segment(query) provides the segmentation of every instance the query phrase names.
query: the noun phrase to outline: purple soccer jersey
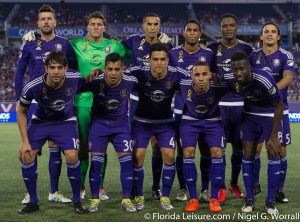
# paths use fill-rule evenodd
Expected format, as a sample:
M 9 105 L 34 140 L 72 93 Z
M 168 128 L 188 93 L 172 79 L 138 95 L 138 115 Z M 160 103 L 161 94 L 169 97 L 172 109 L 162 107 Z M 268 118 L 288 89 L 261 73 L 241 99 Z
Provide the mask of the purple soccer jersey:
M 224 131 L 223 126 L 221 122 L 220 112 L 218 104 L 220 100 L 228 91 L 228 85 L 224 83 L 216 84 L 210 81 L 210 87 L 208 91 L 204 93 L 199 94 L 194 90 L 192 80 L 181 80 L 180 85 L 180 92 L 185 103 L 185 106 L 183 112 L 182 119 L 180 123 L 180 136 L 182 143 L 182 147 L 184 148 L 189 146 L 196 147 L 196 144 L 200 136 L 204 138 L 209 147 L 215 147 L 224 148 Z
M 276 83 L 278 83 L 283 77 L 283 72 L 287 70 L 288 71 L 294 72 L 294 62 L 293 55 L 289 52 L 281 48 L 271 54 L 266 54 L 262 49 L 256 50 L 251 54 L 249 58 L 250 60 L 251 66 L 257 68 L 262 69 L 271 73 Z M 279 90 L 283 102 L 284 110 L 284 114 L 282 122 L 282 126 L 279 132 L 279 136 L 281 144 L 285 146 L 291 144 L 290 127 L 289 121 L 287 121 L 288 117 L 288 109 L 287 94 L 288 86 L 286 88 Z
M 197 61 L 201 61 L 206 62 L 212 69 L 213 62 L 213 58 L 214 56 L 212 50 L 202 47 L 197 51 L 192 53 L 190 53 L 184 50 L 183 45 L 176 47 L 169 51 L 169 56 L 170 62 L 169 60 L 170 65 L 174 66 L 175 67 L 179 67 L 189 72 L 190 75 L 193 66 Z M 179 114 L 181 114 L 184 104 L 182 100 L 182 98 L 180 98 L 180 94 L 175 95 L 174 109 L 174 113 Z M 190 79 L 190 77 L 187 78 Z
M 47 85 L 45 81 L 46 76 L 44 75 L 37 78 L 27 83 L 23 89 L 21 98 L 20 99 L 20 105 L 27 107 L 31 104 L 32 100 L 37 100 L 38 105 L 33 115 L 32 119 L 51 122 L 56 122 L 70 120 L 76 120 L 76 117 L 74 109 L 74 104 L 73 100 L 76 93 L 84 82 L 85 81 L 81 76 L 81 74 L 73 70 L 68 70 L 65 75 L 65 80 L 62 86 L 58 89 L 54 89 Z
M 15 84 L 17 101 L 20 98 L 23 86 L 23 79 L 27 66 L 29 71 L 30 80 L 34 79 L 41 76 L 45 74 L 44 62 L 48 54 L 53 51 L 62 51 L 66 54 L 68 61 L 69 67 L 74 68 L 75 66 L 75 59 L 73 49 L 68 39 L 59 36 L 55 36 L 52 40 L 48 41 L 48 42 L 41 39 L 36 39 L 33 41 L 28 42 L 26 41 L 22 44 L 19 55 Z
M 112 87 L 107 84 L 104 74 L 102 74 L 93 81 L 85 85 L 82 90 L 92 92 L 94 96 L 92 110 L 92 123 L 89 132 L 90 152 L 106 152 L 108 142 L 111 141 L 115 148 L 116 152 L 132 152 L 131 136 L 128 119 L 128 101 L 130 97 L 130 93 L 136 88 L 137 80 L 134 76 L 130 76 L 123 74 L 121 81 L 117 86 Z
M 133 66 L 145 66 L 149 65 L 148 63 L 150 47 L 152 45 L 145 40 L 145 35 L 141 35 L 135 34 L 130 36 L 121 43 L 128 49 L 131 50 L 131 63 L 129 63 Z M 168 49 L 169 50 L 173 48 L 172 44 L 170 42 L 166 44 L 166 45 Z
M 231 85 L 234 90 L 245 98 L 244 103 L 244 111 L 242 121 L 242 140 L 258 141 L 261 139 L 265 140 L 269 139 L 270 134 L 272 127 L 273 122 L 274 112 L 273 104 L 281 100 L 280 94 L 275 82 L 273 78 L 270 73 L 259 69 L 253 68 L 251 69 L 252 75 L 252 79 L 250 83 L 246 86 L 242 86 L 237 82 L 232 74 L 225 77 L 225 80 L 230 82 Z
M 102 74 L 93 81 L 84 85 L 81 89 L 81 91 L 88 91 L 92 92 L 94 96 L 92 110 L 92 119 L 119 120 L 126 120 L 127 122 L 128 116 L 128 100 L 132 91 L 136 88 L 137 80 L 134 76 L 123 74 L 121 81 L 117 86 L 110 87 L 105 80 L 104 74 Z

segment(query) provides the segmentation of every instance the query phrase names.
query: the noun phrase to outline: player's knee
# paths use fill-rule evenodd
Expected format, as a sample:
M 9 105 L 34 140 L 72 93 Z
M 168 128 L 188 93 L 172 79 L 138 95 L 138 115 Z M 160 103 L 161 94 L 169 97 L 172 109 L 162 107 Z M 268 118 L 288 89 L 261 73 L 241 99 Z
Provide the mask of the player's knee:
M 280 149 L 280 157 L 285 157 L 287 154 L 286 146 L 281 146 Z
M 70 151 L 69 152 L 65 152 L 65 154 L 66 162 L 69 163 L 73 164 L 77 162 L 78 160 L 78 154 L 74 149 L 74 152 Z
M 30 163 L 34 161 L 36 157 L 37 156 L 33 154 L 29 155 L 27 152 L 26 154 L 22 156 L 21 161 L 21 163 L 26 164 Z
M 183 150 L 183 154 L 184 158 L 191 158 L 195 157 L 195 149 L 190 148 L 186 148 Z
M 256 156 L 260 156 L 262 150 L 263 144 L 262 143 L 257 145 Z
M 52 148 L 55 148 L 60 147 L 58 145 L 53 142 L 54 141 L 49 140 L 48 142 L 48 146 Z
M 222 148 L 218 148 L 214 147 L 212 148 L 211 149 L 211 157 L 216 158 L 221 158 L 223 155 L 223 149 Z
M 175 154 L 174 150 L 168 149 L 170 150 L 166 150 L 162 151 L 163 157 L 163 162 L 166 164 L 173 164 L 175 161 Z
M 267 149 L 268 159 L 280 158 L 278 157 L 280 157 L 279 153 L 278 153 L 271 149 Z

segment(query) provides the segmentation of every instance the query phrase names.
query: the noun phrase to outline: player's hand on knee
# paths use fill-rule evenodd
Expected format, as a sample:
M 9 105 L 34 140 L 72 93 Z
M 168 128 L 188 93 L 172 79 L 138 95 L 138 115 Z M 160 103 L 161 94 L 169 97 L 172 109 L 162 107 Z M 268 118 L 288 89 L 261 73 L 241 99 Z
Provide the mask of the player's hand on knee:
M 164 33 L 160 33 L 159 37 L 158 38 L 159 42 L 166 44 L 170 42 L 171 42 L 171 40 L 168 36 L 168 35 Z
M 25 41 L 30 41 L 28 42 L 33 41 L 36 40 L 34 39 L 40 38 L 41 35 L 39 35 L 41 34 L 35 31 L 29 31 L 29 32 L 23 35 L 22 38 L 23 43 Z
M 32 149 L 29 143 L 22 143 L 19 150 L 19 159 L 22 163 L 25 162 L 26 156 L 28 156 L 31 160 L 31 151 Z
M 280 156 L 280 149 L 281 145 L 278 138 L 275 138 L 271 137 L 267 142 L 267 148 L 269 151 L 277 156 Z

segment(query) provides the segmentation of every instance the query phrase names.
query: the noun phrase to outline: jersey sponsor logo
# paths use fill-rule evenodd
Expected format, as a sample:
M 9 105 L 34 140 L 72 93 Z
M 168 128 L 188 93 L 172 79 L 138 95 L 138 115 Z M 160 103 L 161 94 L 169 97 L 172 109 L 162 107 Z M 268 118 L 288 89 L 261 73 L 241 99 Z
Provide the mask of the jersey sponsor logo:
M 110 53 L 111 50 L 109 46 L 106 46 L 104 49 L 105 53 Z
M 62 45 L 60 43 L 56 43 L 58 44 L 55 44 L 55 48 L 59 51 L 63 50 L 62 49 Z
M 164 92 L 163 92 L 159 90 L 154 90 L 156 91 L 152 91 L 150 97 L 151 100 L 155 102 L 160 102 L 164 100 L 165 96 Z
M 120 102 L 118 100 L 112 99 L 110 100 L 108 100 L 105 105 L 107 106 L 105 107 L 109 110 L 114 110 L 119 108 Z
M 290 66 L 294 66 L 294 61 L 292 60 L 287 60 L 287 65 Z
M 127 89 L 122 89 L 120 93 L 121 96 L 124 97 L 128 94 L 128 93 Z
M 225 72 L 230 72 L 231 70 L 231 63 L 230 65 L 231 59 L 227 59 L 223 61 L 222 64 L 217 63 L 219 64 L 217 64 L 218 67 L 222 67 Z
M 202 114 L 207 112 L 208 110 L 207 106 L 203 105 L 197 105 L 195 108 L 195 112 Z
M 55 101 L 51 103 L 51 108 L 56 111 L 60 111 L 64 109 L 66 105 L 65 101 L 63 100 L 55 100 Z
M 65 90 L 65 94 L 68 96 L 72 94 L 73 90 L 72 88 L 68 88 Z
M 90 59 L 89 61 L 91 65 L 96 66 L 100 66 L 102 64 L 101 59 L 101 55 L 98 54 L 94 54 Z
M 45 52 L 44 54 L 43 52 L 42 59 L 44 63 L 45 61 L 50 53 L 51 52 Z
M 171 89 L 173 86 L 173 82 L 172 81 L 168 81 L 165 83 L 165 87 L 168 89 Z
M 273 59 L 273 64 L 276 68 L 277 67 L 280 65 L 280 60 L 278 59 Z

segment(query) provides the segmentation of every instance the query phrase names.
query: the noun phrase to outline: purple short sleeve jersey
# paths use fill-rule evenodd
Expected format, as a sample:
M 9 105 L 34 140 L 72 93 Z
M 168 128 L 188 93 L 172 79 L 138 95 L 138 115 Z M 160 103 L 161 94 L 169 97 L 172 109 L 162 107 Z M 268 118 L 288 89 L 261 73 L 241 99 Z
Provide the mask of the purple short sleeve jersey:
M 130 36 L 121 43 L 128 49 L 131 50 L 131 62 L 132 66 L 144 66 L 148 65 L 149 53 L 151 44 L 146 41 L 145 39 L 145 35 L 141 35 L 135 34 Z M 173 47 L 171 43 L 167 43 L 166 45 L 168 49 L 169 50 L 173 48 Z
M 237 44 L 231 47 L 226 47 L 228 46 L 223 45 L 221 41 L 217 41 L 206 46 L 213 51 L 215 57 L 214 59 L 214 63 L 212 71 L 224 78 L 224 76 L 231 73 L 231 56 L 237 51 L 242 51 L 249 55 L 251 54 L 253 50 L 252 47 L 248 44 L 240 40 L 237 40 Z M 243 98 L 237 94 L 229 93 L 227 95 L 222 98 L 220 105 L 229 106 L 235 105 L 234 102 L 236 102 L 236 104 L 240 104 L 242 105 Z
M 88 91 L 92 92 L 94 96 L 92 110 L 92 115 L 93 119 L 101 119 L 120 120 L 128 118 L 128 102 L 131 93 L 134 89 L 137 83 L 137 79 L 133 76 L 123 74 L 122 78 L 119 84 L 113 87 L 109 86 L 105 80 L 104 74 L 102 74 L 93 81 L 84 85 L 82 89 L 84 91 Z
M 132 75 L 138 79 L 138 85 L 137 89 L 139 96 L 139 100 L 135 114 L 134 119 L 140 121 L 150 123 L 169 122 L 173 121 L 173 116 L 171 108 L 172 97 L 174 96 L 175 91 L 178 91 L 179 87 L 178 88 L 179 82 L 182 78 L 187 78 L 188 74 L 187 72 L 181 69 L 177 69 L 171 66 L 168 66 L 166 75 L 164 78 L 158 79 L 151 74 L 150 67 L 132 67 L 130 71 Z
M 241 94 L 245 98 L 244 105 L 244 112 L 254 115 L 266 116 L 270 116 L 270 117 L 274 116 L 274 112 L 273 105 L 276 102 L 281 100 L 280 94 L 275 82 L 271 74 L 263 70 L 253 68 L 251 69 L 252 75 L 252 81 L 246 86 L 239 85 L 232 74 L 226 75 L 225 80 L 230 82 L 231 85 L 235 92 Z
M 249 56 L 250 60 L 251 66 L 257 68 L 262 69 L 271 73 L 275 81 L 275 83 L 278 83 L 283 77 L 283 72 L 285 71 L 289 71 L 294 72 L 294 60 L 293 55 L 289 52 L 281 48 L 278 49 L 278 50 L 271 54 L 266 54 L 263 50 L 263 49 L 256 50 Z M 284 108 L 286 110 L 288 109 L 287 94 L 288 87 L 285 88 L 280 90 L 280 94 L 283 102 Z
M 180 92 L 185 103 L 185 105 L 182 118 L 185 119 L 192 120 L 207 119 L 211 119 L 220 120 L 220 112 L 218 104 L 222 96 L 224 96 L 228 91 L 228 85 L 225 83 L 215 84 L 212 82 L 210 82 L 210 87 L 208 91 L 199 95 L 194 89 L 193 85 L 192 80 L 180 80 Z
M 59 36 L 55 36 L 52 40 L 48 41 L 48 42 L 41 39 L 37 39 L 33 41 L 27 42 L 27 41 L 23 43 L 20 50 L 17 69 L 16 74 L 16 89 L 17 99 L 20 97 L 23 86 L 23 79 L 27 66 L 29 71 L 30 80 L 34 79 L 41 76 L 45 74 L 44 62 L 48 54 L 53 51 L 62 51 L 66 54 L 68 61 L 68 66 L 74 69 L 75 65 L 75 59 L 73 49 L 68 39 Z
M 59 89 L 54 89 L 47 84 L 45 80 L 46 75 L 41 76 L 27 83 L 24 88 L 20 100 L 20 105 L 28 108 L 30 104 L 33 99 L 37 100 L 38 105 L 34 113 L 32 118 L 37 120 L 53 122 L 58 121 L 76 120 L 76 117 L 74 109 L 74 97 L 76 93 L 81 86 L 84 82 L 84 78 L 81 77 L 81 74 L 73 70 L 68 70 L 65 75 L 65 79 L 63 84 Z

